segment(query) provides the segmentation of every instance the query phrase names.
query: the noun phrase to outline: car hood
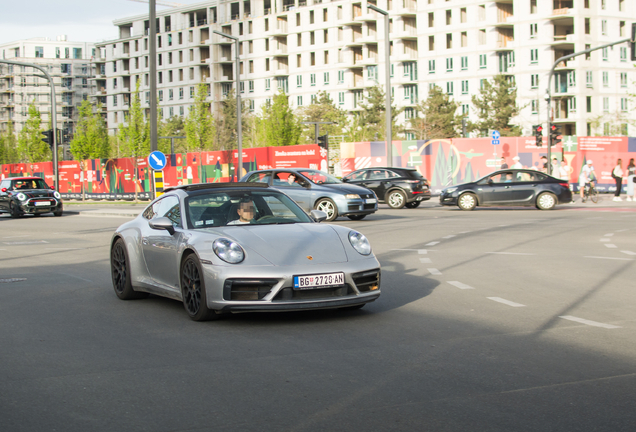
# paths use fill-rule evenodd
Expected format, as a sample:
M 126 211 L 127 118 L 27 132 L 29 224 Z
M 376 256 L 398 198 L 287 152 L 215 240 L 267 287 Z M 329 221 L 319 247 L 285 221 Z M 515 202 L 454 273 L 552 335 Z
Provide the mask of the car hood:
M 340 192 L 344 194 L 369 194 L 370 190 L 364 187 L 351 184 L 321 184 L 319 186 L 336 191 L 336 192 Z
M 24 193 L 28 198 L 45 197 L 53 197 L 54 195 L 54 191 L 45 189 L 26 189 L 24 190 L 14 190 L 13 193 L 15 194 Z
M 340 237 L 332 227 L 326 224 L 310 223 L 298 223 L 300 224 L 235 226 L 214 229 L 219 233 L 235 240 L 245 249 L 248 255 L 253 251 L 274 265 L 278 266 L 305 265 L 309 263 L 321 264 L 347 262 L 347 256 Z

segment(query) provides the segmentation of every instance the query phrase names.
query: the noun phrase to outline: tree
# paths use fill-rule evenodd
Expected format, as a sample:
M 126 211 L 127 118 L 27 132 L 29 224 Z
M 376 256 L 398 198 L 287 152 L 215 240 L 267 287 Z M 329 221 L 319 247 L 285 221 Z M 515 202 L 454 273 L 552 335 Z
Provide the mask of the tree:
M 183 117 L 175 115 L 161 122 L 158 126 L 158 137 L 179 136 L 185 136 L 185 123 Z M 171 139 L 158 139 L 157 148 L 165 154 L 169 154 L 172 152 L 171 145 Z M 186 151 L 186 138 L 178 138 L 174 140 L 174 153 L 181 153 Z
M 301 121 L 310 122 L 333 122 L 336 124 L 326 125 L 319 125 L 319 131 L 320 135 L 327 133 L 331 136 L 340 136 L 344 134 L 343 130 L 347 123 L 347 115 L 345 111 L 336 106 L 326 91 L 319 91 L 315 100 L 309 105 L 301 107 L 297 110 Z M 300 141 L 306 143 L 315 143 L 315 129 L 314 125 L 303 125 L 303 131 Z
M 110 153 L 110 146 L 106 123 L 101 114 L 101 104 L 97 105 L 96 109 L 90 101 L 84 100 L 79 109 L 79 117 L 77 122 L 73 139 L 70 143 L 70 150 L 73 155 L 74 159 L 82 161 L 87 159 L 102 158 L 107 158 Z
M 237 122 L 237 98 L 234 89 L 231 89 L 227 96 L 221 103 L 221 111 L 216 120 L 216 144 L 219 149 L 224 150 L 231 150 L 237 148 L 238 139 Z M 252 116 L 245 101 L 241 100 L 241 126 L 243 142 L 243 146 L 253 146 L 254 142 L 250 139 L 251 135 L 251 128 L 253 127 Z
M 145 120 L 141 105 L 139 94 L 140 80 L 137 80 L 136 89 L 133 95 L 132 102 L 126 124 L 120 124 L 118 135 L 120 143 L 119 152 L 122 157 L 131 157 L 135 158 L 145 156 L 150 153 L 150 130 L 149 123 Z
M 368 140 L 375 139 L 376 133 L 379 140 L 384 140 L 386 136 L 386 95 L 384 89 L 378 84 L 368 89 L 368 95 L 365 99 L 365 102 L 360 104 L 362 111 L 359 120 L 360 131 L 363 132 L 363 140 Z M 398 116 L 403 110 L 403 108 L 396 108 L 393 104 L 393 97 L 391 103 L 392 131 L 392 139 L 398 138 L 398 134 L 404 129 L 397 125 L 396 120 Z
M 521 128 L 516 125 L 512 125 L 511 121 L 513 117 L 517 116 L 519 109 L 516 103 L 517 92 L 514 81 L 510 80 L 504 75 L 496 75 L 493 80 L 484 80 L 484 84 L 480 89 L 479 95 L 472 95 L 472 102 L 476 113 L 480 120 L 477 124 L 469 124 L 469 130 L 479 130 L 483 136 L 487 135 L 489 130 L 498 130 L 502 136 L 519 136 L 521 133 Z
M 272 105 L 267 104 L 263 106 L 263 112 L 261 126 L 263 130 L 265 141 L 265 146 L 279 146 L 298 145 L 302 129 L 297 118 L 292 111 L 289 105 L 288 97 L 281 88 L 278 93 L 274 96 Z
M 7 129 L 4 134 L 0 134 L 0 164 L 9 164 L 18 162 L 16 148 L 17 142 L 13 127 L 13 122 L 9 121 L 7 124 Z
M 215 131 L 214 120 L 211 113 L 210 105 L 207 101 L 208 93 L 208 86 L 204 83 L 200 83 L 197 88 L 194 102 L 186 119 L 185 123 L 186 141 L 185 148 L 186 152 L 208 150 L 214 150 L 214 143 Z
M 40 113 L 34 103 L 29 105 L 27 121 L 18 136 L 17 147 L 18 161 L 24 163 L 29 163 L 46 161 L 50 161 L 52 158 L 51 150 L 48 144 L 42 141 L 41 118 Z
M 429 97 L 417 106 L 418 113 L 422 113 L 422 117 L 417 117 L 410 120 L 410 124 L 418 139 L 436 139 L 453 138 L 458 136 L 458 128 L 461 123 L 461 116 L 456 116 L 456 111 L 460 104 L 452 100 L 449 95 L 443 92 L 441 88 L 437 86 L 433 86 L 429 91 Z

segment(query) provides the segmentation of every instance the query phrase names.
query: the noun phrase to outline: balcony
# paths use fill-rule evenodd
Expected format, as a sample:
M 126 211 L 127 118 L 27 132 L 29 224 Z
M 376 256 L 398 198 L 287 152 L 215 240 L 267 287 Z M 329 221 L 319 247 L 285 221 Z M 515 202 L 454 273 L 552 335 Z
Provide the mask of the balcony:
M 286 20 L 277 19 L 270 23 L 270 29 L 265 32 L 265 36 L 287 36 L 288 34 L 287 28 L 288 28 Z
M 362 65 L 375 65 L 379 63 L 377 54 L 373 54 L 375 55 L 369 55 L 369 56 L 362 59 L 359 63 Z
M 408 16 L 415 17 L 417 14 L 417 7 L 415 2 L 409 3 L 405 5 L 401 2 L 396 2 L 400 5 L 395 5 L 393 11 L 391 11 L 391 15 L 404 16 Z
M 276 77 L 280 77 L 289 76 L 289 70 L 288 66 L 280 65 L 273 71 L 273 76 Z
M 224 75 L 223 75 L 219 77 L 215 77 L 214 80 L 216 82 L 232 82 L 234 81 L 232 77 Z
M 569 34 L 567 35 L 555 35 L 550 45 L 554 47 L 558 47 L 562 49 L 574 49 L 575 38 L 575 34 Z
M 405 52 L 391 55 L 392 61 L 410 61 L 417 60 L 418 58 L 418 52 L 416 51 L 407 51 Z
M 406 28 L 398 29 L 391 34 L 391 39 L 397 38 L 398 39 L 417 39 L 417 29 L 413 27 L 408 27 Z

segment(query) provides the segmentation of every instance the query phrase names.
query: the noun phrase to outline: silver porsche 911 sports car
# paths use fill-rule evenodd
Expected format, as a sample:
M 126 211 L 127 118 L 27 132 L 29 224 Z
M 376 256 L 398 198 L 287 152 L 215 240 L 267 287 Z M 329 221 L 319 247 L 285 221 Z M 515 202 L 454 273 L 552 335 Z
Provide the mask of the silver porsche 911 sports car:
M 198 321 L 213 319 L 225 313 L 340 308 L 359 308 L 380 297 L 380 266 L 365 235 L 345 227 L 318 223 L 327 217 L 324 212 L 313 210 L 310 216 L 285 194 L 260 183 L 213 183 L 181 186 L 167 189 L 165 194 L 156 199 L 137 218 L 117 228 L 111 242 L 111 269 L 113 285 L 118 298 L 126 300 L 143 297 L 151 293 L 182 301 L 189 316 Z

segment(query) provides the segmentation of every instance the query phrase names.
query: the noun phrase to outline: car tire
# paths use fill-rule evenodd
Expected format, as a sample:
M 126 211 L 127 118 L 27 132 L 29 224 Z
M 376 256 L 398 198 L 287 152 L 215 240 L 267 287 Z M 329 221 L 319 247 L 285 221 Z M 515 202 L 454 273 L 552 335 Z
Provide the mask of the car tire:
M 363 219 L 367 216 L 365 215 L 348 215 L 347 217 L 351 220 L 358 221 Z
M 327 198 L 322 198 L 315 203 L 314 209 L 324 211 L 327 215 L 326 222 L 330 222 L 334 220 L 338 217 L 338 212 L 337 208 L 335 204 L 331 199 Z
M 406 203 L 406 195 L 403 191 L 399 190 L 394 190 L 389 192 L 386 199 L 386 203 L 393 209 L 400 209 L 404 207 Z
M 461 210 L 470 211 L 474 209 L 477 205 L 477 197 L 472 193 L 465 193 L 460 195 L 457 202 L 459 207 Z
M 421 201 L 413 201 L 415 202 L 406 203 L 405 206 L 410 209 L 413 209 L 419 207 L 421 203 Z
M 53 213 L 54 216 L 59 217 L 63 215 L 63 211 L 61 209 L 60 211 L 54 212 Z
M 218 314 L 214 310 L 210 310 L 207 306 L 207 299 L 205 285 L 203 278 L 203 273 L 200 262 L 193 252 L 182 261 L 180 276 L 183 305 L 190 318 L 195 321 L 206 321 L 218 318 Z
M 536 204 L 537 208 L 541 210 L 549 210 L 554 209 L 557 203 L 557 199 L 555 195 L 551 193 L 547 192 L 543 192 L 537 197 Z
M 18 218 L 23 216 L 23 213 L 21 209 L 12 201 L 10 203 L 10 213 L 12 218 Z
M 111 273 L 113 285 L 116 295 L 123 300 L 128 300 L 144 298 L 148 296 L 148 293 L 134 291 L 131 281 L 130 266 L 124 241 L 120 238 L 116 240 L 111 249 Z

